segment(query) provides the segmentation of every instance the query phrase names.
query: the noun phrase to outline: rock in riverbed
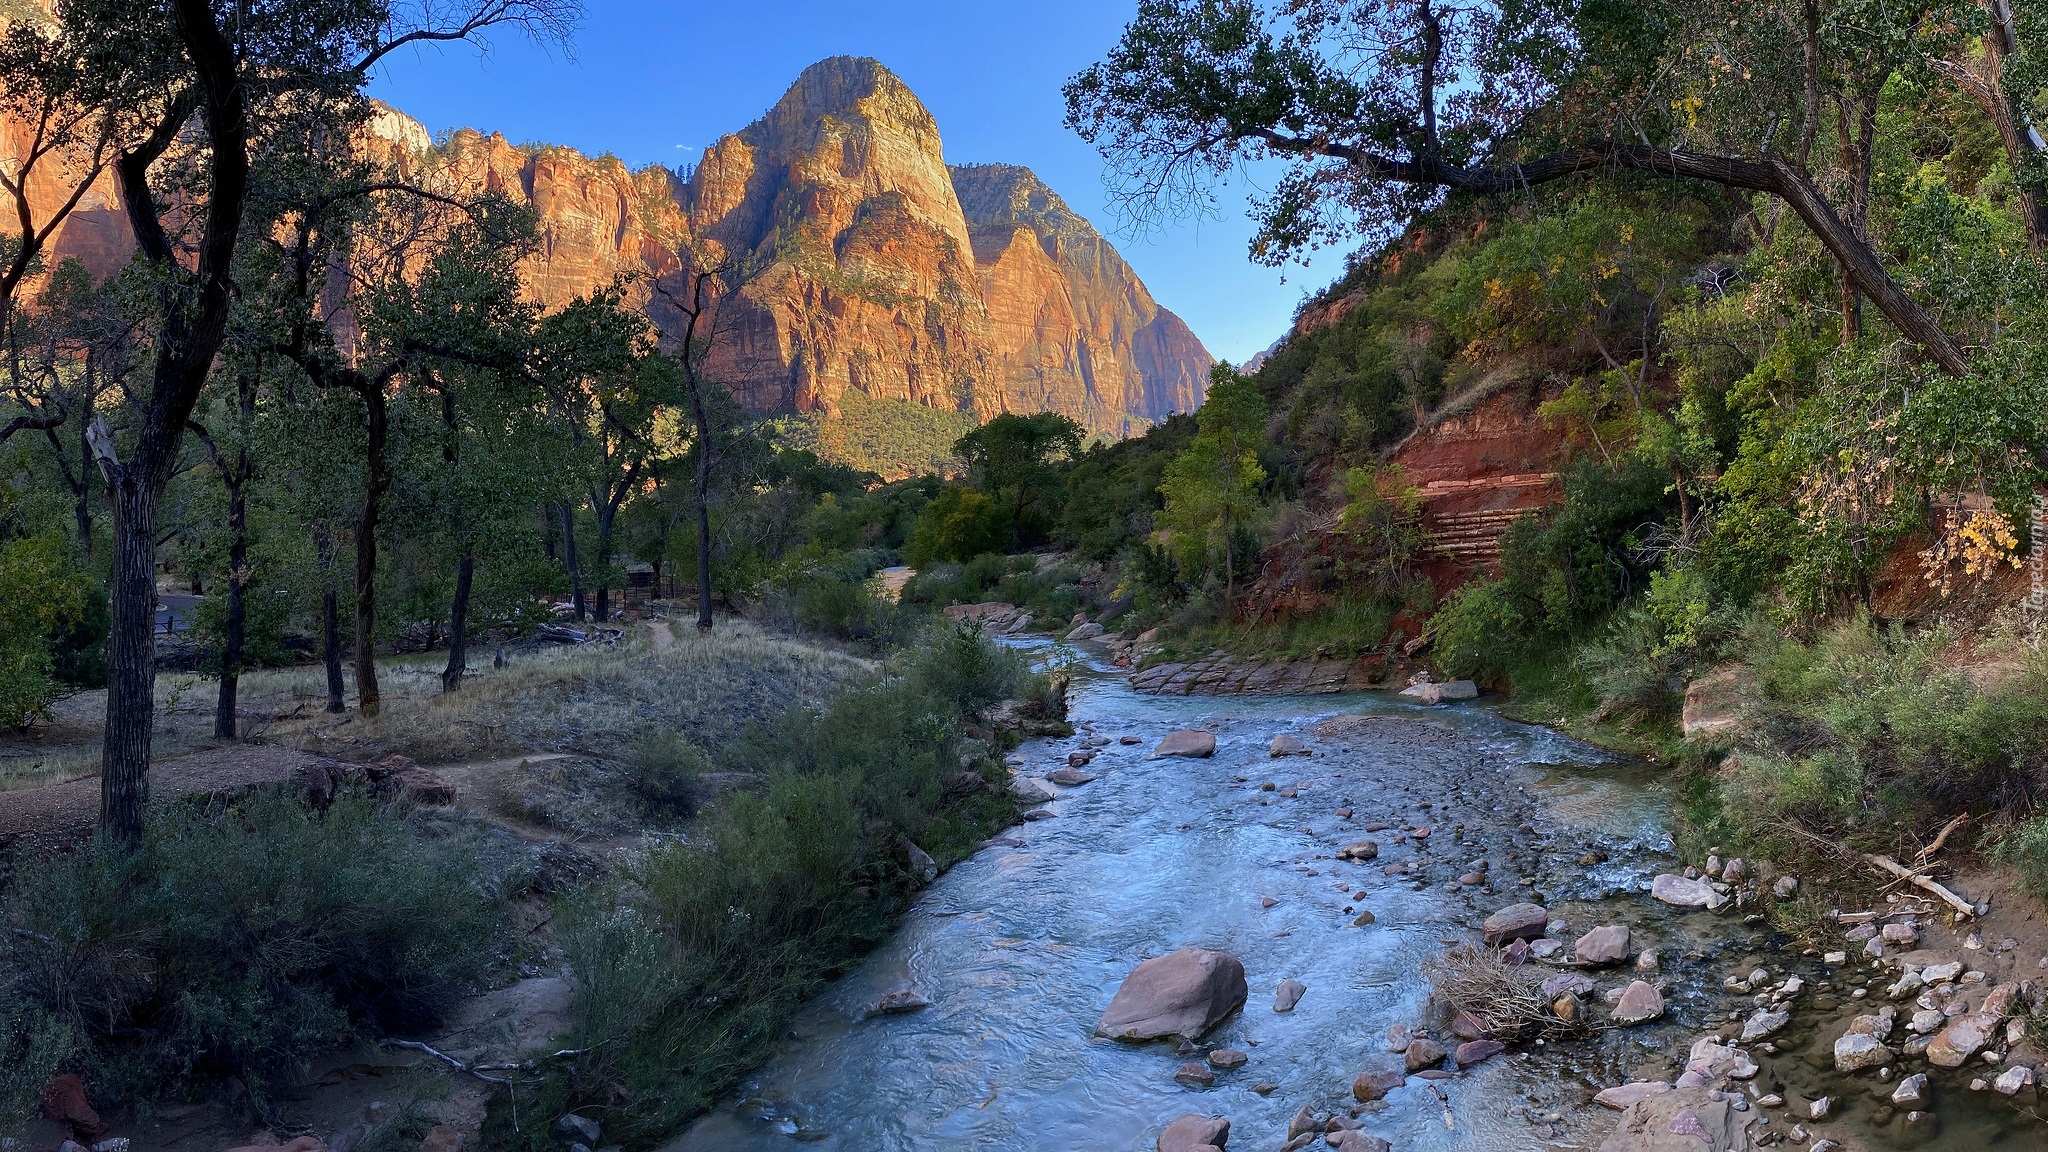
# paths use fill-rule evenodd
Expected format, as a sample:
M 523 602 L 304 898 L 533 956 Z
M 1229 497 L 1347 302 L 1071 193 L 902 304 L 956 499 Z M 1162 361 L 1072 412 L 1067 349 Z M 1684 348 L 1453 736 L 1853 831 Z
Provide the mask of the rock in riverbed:
M 1605 1089 L 1594 1096 L 1594 1103 L 1617 1110 L 1625 1110 L 1642 1100 L 1673 1091 L 1673 1086 L 1664 1082 L 1647 1081 L 1626 1084 Z
M 1629 957 L 1631 934 L 1627 925 L 1608 925 L 1594 928 L 1578 939 L 1574 946 L 1574 953 L 1581 962 L 1592 965 L 1618 964 Z
M 930 1002 L 910 988 L 899 988 L 884 994 L 868 1010 L 868 1016 L 878 1016 L 904 1014 L 921 1010 L 930 1006 Z
M 1403 1072 L 1385 1071 L 1361 1073 L 1353 1082 L 1352 1091 L 1354 1098 L 1361 1103 L 1367 1103 L 1384 1098 L 1387 1094 L 1405 1084 L 1406 1078 Z
M 1170 1122 L 1157 1138 L 1156 1145 L 1157 1152 L 1190 1152 L 1195 1148 L 1203 1146 L 1224 1147 L 1230 1130 L 1230 1121 L 1224 1118 L 1185 1114 Z
M 1093 782 L 1097 777 L 1072 766 L 1055 770 L 1047 775 L 1046 780 L 1051 783 L 1065 787 L 1078 786 Z
M 1599 1147 L 1599 1152 L 1749 1152 L 1757 1146 L 1750 1131 L 1758 1115 L 1754 1108 L 1739 1112 L 1725 1095 L 1705 1087 L 1695 1087 L 1648 1095 L 1627 1107 L 1613 1133 Z
M 1487 919 L 1482 927 L 1485 943 L 1490 946 L 1497 946 L 1518 939 L 1532 939 L 1542 936 L 1549 919 L 1547 909 L 1532 903 L 1518 903 L 1498 910 Z
M 1445 1049 L 1434 1041 L 1424 1038 L 1412 1040 L 1404 1051 L 1404 1061 L 1408 1071 L 1412 1073 L 1436 1066 L 1442 1062 L 1446 1055 Z
M 1207 731 L 1188 729 L 1168 733 L 1154 749 L 1149 758 L 1154 759 L 1170 757 L 1206 758 L 1214 753 L 1216 746 L 1215 736 Z
M 1380 849 L 1378 842 L 1371 840 L 1361 840 L 1347 844 L 1336 853 L 1336 859 L 1347 859 L 1362 862 L 1374 859 L 1378 856 Z
M 1961 1067 L 1988 1043 L 2001 1022 L 1995 1014 L 1981 1013 L 1964 1013 L 1952 1018 L 1927 1046 L 1926 1057 L 1930 1063 L 1940 1067 L 1953 1068 Z
M 1726 902 L 1726 898 L 1717 893 L 1707 881 L 1670 874 L 1660 874 L 1653 879 L 1651 893 L 1654 898 L 1665 903 L 1682 907 L 1704 907 L 1710 910 L 1716 909 Z
M 1894 1059 L 1894 1053 L 1874 1036 L 1864 1033 L 1850 1033 L 1838 1038 L 1833 1047 L 1834 1060 L 1836 1069 L 1843 1072 L 1856 1072 L 1888 1064 Z
M 1302 741 L 1290 735 L 1280 734 L 1273 737 L 1268 747 L 1271 758 L 1308 754 L 1308 748 Z
M 1641 1023 L 1661 1017 L 1665 1010 L 1663 996 L 1655 986 L 1641 980 L 1633 981 L 1625 990 L 1610 1015 L 1616 1024 L 1629 1025 Z
M 1276 989 L 1273 1010 L 1277 1013 L 1291 1012 L 1307 990 L 1305 985 L 1293 979 L 1287 979 L 1280 982 Z
M 1192 1042 L 1244 1004 L 1248 991 L 1242 963 L 1227 953 L 1195 948 L 1187 948 L 1140 963 L 1123 982 L 1097 1026 L 1096 1036 L 1135 1042 L 1176 1036 Z

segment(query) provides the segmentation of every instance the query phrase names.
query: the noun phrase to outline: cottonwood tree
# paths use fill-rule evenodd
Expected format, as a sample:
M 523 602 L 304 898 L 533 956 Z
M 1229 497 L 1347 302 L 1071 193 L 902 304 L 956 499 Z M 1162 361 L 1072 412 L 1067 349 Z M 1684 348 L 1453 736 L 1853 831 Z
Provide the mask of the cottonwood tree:
M 1682 3 L 1594 3 L 1577 0 L 1145 0 L 1112 53 L 1066 85 L 1067 122 L 1111 161 L 1133 212 L 1174 210 L 1201 203 L 1212 183 L 1243 162 L 1279 160 L 1287 171 L 1264 204 L 1254 256 L 1276 262 L 1359 229 L 1389 234 L 1449 194 L 1521 195 L 1538 186 L 1598 172 L 1634 172 L 1774 196 L 1807 227 L 1842 269 L 1845 331 L 1853 335 L 1858 299 L 1867 298 L 1941 369 L 1958 377 L 1969 370 L 1963 347 L 1896 278 L 1865 232 L 1876 92 L 1893 71 L 1950 55 L 1985 13 L 1974 0 L 1688 0 Z M 1833 137 L 1836 169 L 1819 172 L 1817 143 Z
M 955 441 L 954 453 L 967 463 L 973 481 L 1005 507 L 1010 519 L 1012 548 L 1023 545 L 1027 536 L 1042 539 L 1051 519 L 1050 513 L 1061 482 L 1059 466 L 1079 456 L 1086 431 L 1076 421 L 1054 411 L 1025 415 L 1004 413 Z
M 1979 34 L 1952 46 L 1947 55 L 1930 55 L 1928 66 L 1975 102 L 1993 123 L 2013 173 L 2019 208 L 2030 247 L 2039 253 L 2048 243 L 2048 141 L 2031 110 L 2048 82 L 2048 58 L 2033 48 L 2048 42 L 2048 6 L 2034 0 L 1980 0 L 1984 18 L 1978 23 Z
M 683 320 L 682 330 L 675 338 L 674 359 L 680 371 L 692 421 L 693 491 L 698 614 L 696 626 L 701 633 L 713 630 L 712 598 L 711 479 L 717 438 L 712 414 L 731 396 L 728 389 L 707 377 L 706 366 L 719 333 L 716 298 L 730 289 L 736 276 L 732 264 L 691 259 L 682 291 L 656 283 L 659 295 Z
M 1199 430 L 1190 445 L 1167 466 L 1159 488 L 1165 504 L 1159 519 L 1170 535 L 1170 545 L 1185 575 L 1195 576 L 1219 557 L 1225 581 L 1225 606 L 1235 604 L 1235 577 L 1246 537 L 1262 505 L 1266 473 L 1258 458 L 1267 413 L 1265 401 L 1253 379 L 1220 364 L 1212 372 L 1204 404 L 1196 415 Z
M 234 267 L 266 149 L 280 140 L 274 129 L 314 107 L 355 105 L 372 66 L 407 43 L 465 40 L 504 26 L 559 38 L 577 14 L 573 0 L 98 0 L 66 0 L 48 22 L 15 24 L 8 32 L 0 73 L 13 106 L 38 110 L 40 124 L 70 125 L 86 157 L 70 175 L 73 195 L 55 197 L 58 208 L 15 232 L 22 249 L 44 242 L 106 168 L 111 170 L 141 264 L 151 282 L 149 379 L 124 400 L 126 433 L 96 435 L 94 447 L 112 504 L 114 528 L 109 690 L 102 760 L 102 826 L 119 844 L 134 845 L 141 836 L 154 710 L 153 615 L 158 508 L 235 303 Z M 23 180 L 8 189 L 19 219 L 31 197 Z M 24 279 L 0 276 L 0 314 Z
M 496 200 L 458 203 L 420 188 L 359 178 L 340 182 L 284 215 L 290 221 L 268 266 L 276 270 L 280 337 L 269 350 L 290 360 L 315 388 L 352 395 L 361 406 L 365 431 L 361 501 L 351 532 L 355 550 L 354 662 L 358 711 L 374 716 L 382 704 L 376 666 L 378 557 L 385 501 L 394 480 L 391 427 L 393 393 L 400 385 L 431 386 L 437 366 L 519 369 L 533 321 L 533 307 L 521 300 L 515 262 L 531 232 L 531 215 Z M 350 335 L 346 349 L 334 338 L 338 327 Z
M 664 415 L 680 399 L 676 368 L 658 349 L 655 330 L 645 317 L 623 304 L 621 284 L 581 298 L 541 320 L 536 331 L 534 370 L 564 423 L 571 443 L 571 469 L 595 520 L 595 613 L 600 624 L 609 621 L 619 510 L 645 485 L 655 464 L 670 450 L 662 429 Z M 573 549 L 574 517 L 564 517 L 564 531 Z M 583 578 L 571 559 L 572 575 L 580 586 Z

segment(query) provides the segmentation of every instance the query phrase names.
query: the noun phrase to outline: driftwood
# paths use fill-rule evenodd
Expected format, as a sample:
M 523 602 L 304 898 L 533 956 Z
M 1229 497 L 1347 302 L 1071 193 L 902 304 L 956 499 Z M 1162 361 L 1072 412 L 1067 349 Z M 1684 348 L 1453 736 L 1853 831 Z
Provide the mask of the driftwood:
M 1923 874 L 1902 866 L 1890 857 L 1882 854 L 1867 854 L 1864 859 L 1877 868 L 1936 896 L 1963 916 L 1975 916 L 1975 906 L 1954 892 Z
M 1915 861 L 1923 863 L 1944 846 L 1952 833 L 1968 820 L 1968 813 L 1963 813 L 1955 816 L 1943 827 L 1933 841 L 1919 851 Z

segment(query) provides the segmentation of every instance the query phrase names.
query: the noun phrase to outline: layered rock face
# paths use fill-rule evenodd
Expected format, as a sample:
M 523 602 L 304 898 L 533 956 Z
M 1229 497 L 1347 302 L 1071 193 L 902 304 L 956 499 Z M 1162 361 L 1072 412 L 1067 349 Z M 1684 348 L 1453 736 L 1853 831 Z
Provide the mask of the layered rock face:
M 953 168 L 952 177 L 967 221 L 1011 411 L 1057 410 L 1091 428 L 1115 435 L 1130 435 L 1177 412 L 1191 412 L 1200 406 L 1211 358 L 1189 328 L 1174 314 L 1160 307 L 1129 265 L 1101 235 L 1026 168 L 999 164 Z
M 711 146 L 685 183 L 659 167 L 634 173 L 612 158 L 589 159 L 566 149 L 522 150 L 497 137 L 457 131 L 440 154 L 455 184 L 500 191 L 535 207 L 544 244 L 526 269 L 530 289 L 545 307 L 558 307 L 631 271 L 679 285 L 689 250 L 743 270 L 744 286 L 718 303 L 710 368 L 754 412 L 835 412 L 849 393 L 972 414 L 979 421 L 1003 412 L 1059 411 L 1103 436 L 1122 437 L 1200 405 L 1212 359 L 1184 322 L 1160 306 L 1115 249 L 1026 168 L 1004 165 L 947 167 L 936 121 L 902 81 L 873 60 L 837 57 L 810 67 L 763 118 Z M 671 332 L 681 323 L 644 277 L 627 296 Z M 397 146 L 420 131 L 401 117 L 379 117 L 378 132 Z
M 873 60 L 838 56 L 808 68 L 766 117 L 708 150 L 682 197 L 690 225 L 703 246 L 761 269 L 724 307 L 728 338 L 714 354 L 714 370 L 740 385 L 745 403 L 757 410 L 833 410 L 847 391 L 974 413 L 1058 411 L 1107 436 L 1127 436 L 1173 413 L 1198 408 L 1212 359 L 1184 323 L 1158 304 L 1115 250 L 1027 169 L 1005 165 L 947 168 L 936 122 L 901 80 Z
M 709 148 L 684 193 L 685 210 L 704 247 L 757 269 L 735 295 L 720 303 L 722 336 L 712 350 L 712 374 L 737 384 L 747 407 L 767 411 L 832 411 L 849 388 L 875 398 L 969 411 L 982 419 L 1001 411 L 1001 367 L 992 351 L 988 303 L 982 298 L 968 228 L 941 154 L 939 131 L 930 114 L 901 81 L 873 61 L 835 57 L 807 69 L 767 116 Z

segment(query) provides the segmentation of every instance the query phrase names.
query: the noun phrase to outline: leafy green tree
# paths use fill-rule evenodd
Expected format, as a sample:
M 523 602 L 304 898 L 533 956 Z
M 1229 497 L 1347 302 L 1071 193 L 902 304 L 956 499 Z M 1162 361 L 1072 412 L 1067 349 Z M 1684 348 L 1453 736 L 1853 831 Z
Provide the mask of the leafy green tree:
M 1011 549 L 1042 540 L 1057 515 L 1056 499 L 1060 467 L 1079 455 L 1085 430 L 1072 419 L 1053 411 L 1027 415 L 1003 413 L 956 441 L 953 452 L 967 462 L 973 483 L 1006 509 L 1011 525 Z
M 912 566 L 923 567 L 935 561 L 963 562 L 984 554 L 1001 552 L 1011 537 L 1011 528 L 1006 510 L 987 495 L 968 487 L 954 485 L 946 487 L 924 507 L 906 545 L 906 559 Z
M 1172 548 L 1184 572 L 1202 572 L 1221 562 L 1226 605 L 1234 605 L 1242 537 L 1264 506 L 1262 489 L 1268 475 L 1259 460 L 1267 409 L 1255 381 L 1224 364 L 1214 368 L 1203 406 L 1196 414 L 1198 430 L 1190 446 L 1167 466 L 1160 488 L 1165 504 L 1159 521 L 1168 532 Z
M 1905 0 L 1691 0 L 1683 4 L 1585 3 L 1574 0 L 1504 0 L 1470 5 L 1372 0 L 1145 0 L 1109 57 L 1073 78 L 1066 87 L 1067 121 L 1123 174 L 1131 208 L 1140 214 L 1203 203 L 1209 183 L 1244 161 L 1280 159 L 1289 171 L 1263 205 L 1253 256 L 1274 262 L 1365 227 L 1387 236 L 1450 194 L 1513 195 L 1594 172 L 1626 172 L 1699 181 L 1739 193 L 1762 193 L 1789 208 L 1841 267 L 1846 336 L 1856 300 L 1866 294 L 1904 335 L 1953 376 L 1969 370 L 1961 345 L 1899 281 L 1867 236 L 1866 217 L 1877 95 L 1894 70 L 1917 69 L 1952 50 L 1984 16 L 1975 0 L 1909 3 Z M 1835 123 L 1839 180 L 1813 172 L 1816 141 Z
M 451 5 L 401 6 L 381 0 L 253 0 L 226 8 L 206 0 L 138 4 L 122 0 L 75 0 L 58 6 L 48 21 L 15 21 L 0 39 L 0 70 L 11 106 L 32 110 L 30 136 L 53 142 L 47 156 L 82 155 L 69 169 L 53 161 L 58 208 L 45 214 L 19 168 L 4 190 L 21 224 L 0 277 L 0 320 L 6 317 L 40 246 L 110 168 L 151 290 L 145 327 L 150 379 L 122 396 L 122 438 L 96 421 L 92 447 L 110 495 L 114 525 L 110 673 L 102 766 L 102 825 L 123 846 L 140 843 L 154 712 L 154 607 L 159 507 L 179 460 L 187 426 L 222 344 L 236 297 L 236 258 L 250 228 L 250 204 L 265 192 L 269 153 L 341 129 L 367 107 L 360 90 L 375 63 L 404 44 L 465 39 L 499 26 L 559 36 L 577 14 L 570 0 L 465 0 Z
M 642 315 L 624 306 L 618 285 L 578 300 L 540 321 L 535 338 L 537 352 L 535 368 L 569 434 L 572 473 L 595 518 L 596 615 L 600 623 L 610 621 L 609 593 L 618 578 L 613 571 L 619 511 L 649 478 L 656 463 L 675 448 L 673 428 L 664 429 L 665 417 L 684 401 L 678 367 L 659 351 L 652 326 Z

